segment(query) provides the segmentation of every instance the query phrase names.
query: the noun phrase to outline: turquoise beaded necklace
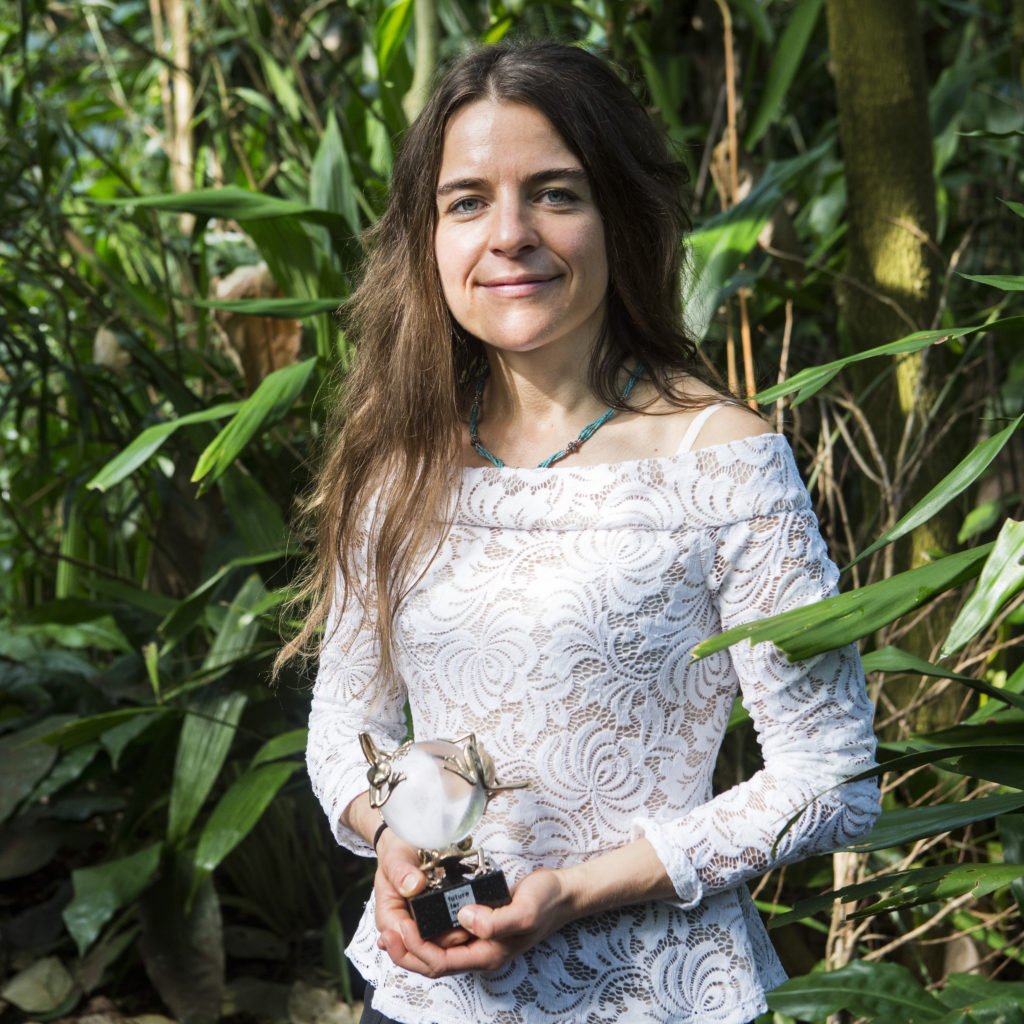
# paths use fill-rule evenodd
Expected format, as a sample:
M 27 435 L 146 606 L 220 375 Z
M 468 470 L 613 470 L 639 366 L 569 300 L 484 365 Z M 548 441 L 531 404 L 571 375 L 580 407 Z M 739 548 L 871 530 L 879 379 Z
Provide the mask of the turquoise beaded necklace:
M 506 464 L 486 448 L 481 441 L 478 430 L 479 417 L 484 387 L 490 369 L 486 366 L 477 381 L 474 400 L 470 411 L 469 424 L 470 441 L 475 451 L 494 466 L 498 468 L 504 468 Z M 562 448 L 538 464 L 537 468 L 548 468 L 556 462 L 578 451 L 582 446 L 595 432 L 615 415 L 616 410 L 609 406 L 601 416 L 583 428 L 577 437 Z M 622 391 L 619 400 L 624 401 L 630 394 L 642 373 L 642 367 L 638 366 L 632 373 Z

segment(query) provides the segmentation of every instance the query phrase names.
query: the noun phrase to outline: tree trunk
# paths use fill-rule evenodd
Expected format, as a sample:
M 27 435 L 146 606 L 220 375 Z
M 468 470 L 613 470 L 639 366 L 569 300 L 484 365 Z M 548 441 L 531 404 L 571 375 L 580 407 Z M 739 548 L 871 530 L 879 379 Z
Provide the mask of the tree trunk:
M 409 121 L 413 121 L 425 104 L 429 95 L 432 81 L 438 65 L 440 28 L 438 15 L 437 0 L 416 0 L 414 9 L 415 27 L 415 52 L 414 75 L 410 88 L 402 102 L 403 108 Z
M 838 295 L 848 348 L 862 351 L 932 325 L 942 276 L 942 258 L 935 244 L 936 208 L 923 47 L 914 0 L 827 0 L 828 29 L 846 173 L 848 204 L 847 264 Z M 935 426 L 923 425 L 947 378 L 945 349 L 937 348 L 899 359 L 891 374 L 879 376 L 879 362 L 864 363 L 853 379 L 859 391 L 874 388 L 862 405 L 883 457 L 890 482 L 887 495 L 868 485 L 861 506 L 864 522 L 876 536 L 932 487 L 956 463 L 960 445 L 953 441 L 915 461 L 906 460 L 902 443 L 905 435 L 932 436 Z M 892 569 L 898 571 L 924 562 L 932 549 L 950 550 L 955 543 L 957 521 L 950 516 L 938 516 L 893 551 Z M 901 644 L 928 658 L 950 625 L 940 610 Z M 951 708 L 930 706 L 913 721 L 918 729 L 949 715 Z

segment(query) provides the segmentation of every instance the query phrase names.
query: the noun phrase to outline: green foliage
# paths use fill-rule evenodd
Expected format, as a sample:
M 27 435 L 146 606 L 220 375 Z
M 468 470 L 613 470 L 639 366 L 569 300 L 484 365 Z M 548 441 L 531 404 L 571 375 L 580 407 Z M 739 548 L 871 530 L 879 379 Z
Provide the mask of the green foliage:
M 293 669 L 272 692 L 266 666 L 281 642 L 276 618 L 298 562 L 286 526 L 323 424 L 326 383 L 351 357 L 334 315 L 350 295 L 362 258 L 359 236 L 380 215 L 416 54 L 411 0 L 304 6 L 218 1 L 188 6 L 191 98 L 187 128 L 176 127 L 167 35 L 144 4 L 29 5 L 0 13 L 0 688 L 0 874 L 40 895 L 38 913 L 56 937 L 17 956 L 77 951 L 73 980 L 55 959 L 11 979 L 2 996 L 29 1012 L 67 1013 L 86 992 L 119 984 L 139 961 L 179 1020 L 216 1020 L 234 969 L 225 926 L 262 930 L 294 965 L 313 959 L 352 995 L 342 952 L 347 916 L 365 897 L 365 872 L 336 849 L 300 771 L 308 699 Z M 725 210 L 711 150 L 723 139 L 721 26 L 714 4 L 441 0 L 442 56 L 508 35 L 563 36 L 607 51 L 634 80 L 693 174 L 691 266 L 682 285 L 690 328 L 717 364 L 736 324 L 721 312 L 742 292 L 753 331 L 762 402 L 793 413 L 789 429 L 844 576 L 839 597 L 708 641 L 701 655 L 739 641 L 774 642 L 795 658 L 859 638 L 881 707 L 886 808 L 873 834 L 857 845 L 861 873 L 834 884 L 861 908 L 837 913 L 828 861 L 786 869 L 774 923 L 803 919 L 813 956 L 842 964 L 822 935 L 848 935 L 848 965 L 795 978 L 770 997 L 776 1013 L 815 1022 L 842 1008 L 869 1020 L 1018 1021 L 1021 982 L 950 974 L 921 954 L 914 969 L 871 959 L 872 950 L 916 929 L 968 928 L 975 948 L 1019 973 L 1024 956 L 1005 922 L 1024 901 L 1024 745 L 1020 586 L 1018 446 L 1024 391 L 1017 257 L 1022 235 L 1018 146 L 1024 115 L 1009 14 L 988 4 L 923 3 L 940 230 L 932 245 L 947 265 L 937 321 L 855 354 L 845 349 L 833 291 L 844 272 L 847 203 L 820 0 L 732 3 L 746 196 Z M 950 357 L 950 383 L 932 404 L 916 407 L 896 462 L 879 461 L 865 412 L 873 384 L 913 353 Z M 912 568 L 899 561 L 903 543 L 953 511 L 964 524 L 955 546 Z M 922 731 L 898 690 L 913 680 L 921 705 L 949 691 L 963 701 L 961 717 Z M 268 289 L 222 295 L 216 282 L 265 263 Z M 916 619 L 943 623 L 933 651 L 913 647 L 906 634 Z M 750 750 L 749 725 L 740 708 L 730 731 L 731 751 Z M 934 463 L 939 483 L 911 502 L 914 477 Z M 948 442 L 966 418 L 969 444 Z M 958 616 L 962 586 L 978 579 Z M 874 937 L 857 922 L 871 912 Z
M 753 644 L 771 641 L 792 660 L 805 659 L 868 636 L 894 620 L 973 578 L 980 572 L 992 548 L 988 545 L 958 553 L 887 579 L 830 598 L 811 606 L 800 607 L 772 617 L 733 627 L 702 642 L 694 648 L 694 657 L 701 658 L 725 649 L 744 639 Z
M 813 974 L 790 981 L 769 995 L 768 1000 L 773 1010 L 809 1022 L 824 1021 L 830 1013 L 844 1009 L 869 1022 L 905 1021 L 909 1024 L 973 1024 L 1022 1024 L 1024 1014 L 1021 1010 L 1024 986 L 1021 982 L 1001 982 L 966 974 L 952 974 L 943 990 L 933 993 L 927 991 L 906 967 L 896 964 L 855 961 L 830 974 Z
M 946 656 L 958 650 L 990 624 L 996 615 L 1024 586 L 1024 523 L 1008 520 L 1002 525 L 991 553 L 986 561 L 976 588 L 956 619 L 942 648 L 942 655 Z
M 74 898 L 64 911 L 63 917 L 80 953 L 84 954 L 117 911 L 127 904 L 133 903 L 148 888 L 158 868 L 162 851 L 162 844 L 157 843 L 122 858 L 115 859 L 94 867 L 80 869 L 73 874 Z

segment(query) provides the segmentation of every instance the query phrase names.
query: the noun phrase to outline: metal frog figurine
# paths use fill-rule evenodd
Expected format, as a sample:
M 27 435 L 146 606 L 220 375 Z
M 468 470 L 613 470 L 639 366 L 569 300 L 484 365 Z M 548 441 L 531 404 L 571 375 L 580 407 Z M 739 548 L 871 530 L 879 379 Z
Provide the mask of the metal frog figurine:
M 370 802 L 397 836 L 417 848 L 429 884 L 426 891 L 408 901 L 424 939 L 458 926 L 456 912 L 470 902 L 498 907 L 511 901 L 504 874 L 491 866 L 482 850 L 474 849 L 470 835 L 492 798 L 502 792 L 527 786 L 527 782 L 499 783 L 493 762 L 472 733 L 457 740 L 408 741 L 392 752 L 382 751 L 367 733 L 360 734 L 361 747 L 370 767 L 367 773 Z

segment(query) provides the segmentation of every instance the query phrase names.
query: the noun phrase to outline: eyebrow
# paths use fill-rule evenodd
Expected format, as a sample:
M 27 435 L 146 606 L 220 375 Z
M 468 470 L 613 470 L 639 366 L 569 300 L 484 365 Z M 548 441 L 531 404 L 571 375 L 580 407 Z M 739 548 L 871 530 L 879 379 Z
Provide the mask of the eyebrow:
M 581 167 L 549 168 L 530 175 L 526 178 L 526 185 L 533 186 L 556 180 L 578 180 L 587 181 L 587 174 Z M 460 191 L 477 189 L 487 184 L 484 178 L 467 177 L 452 180 L 438 186 L 435 194 L 440 197 Z

